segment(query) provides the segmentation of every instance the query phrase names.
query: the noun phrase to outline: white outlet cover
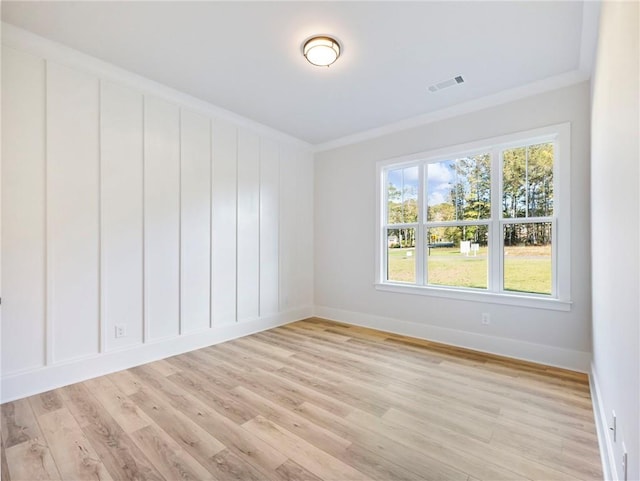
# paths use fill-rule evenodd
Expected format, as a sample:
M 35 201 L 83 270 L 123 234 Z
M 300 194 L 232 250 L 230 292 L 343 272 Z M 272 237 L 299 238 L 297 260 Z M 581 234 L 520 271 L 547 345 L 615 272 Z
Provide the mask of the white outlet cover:
M 116 325 L 115 328 L 115 337 L 117 338 L 121 338 L 126 336 L 126 326 L 124 325 Z

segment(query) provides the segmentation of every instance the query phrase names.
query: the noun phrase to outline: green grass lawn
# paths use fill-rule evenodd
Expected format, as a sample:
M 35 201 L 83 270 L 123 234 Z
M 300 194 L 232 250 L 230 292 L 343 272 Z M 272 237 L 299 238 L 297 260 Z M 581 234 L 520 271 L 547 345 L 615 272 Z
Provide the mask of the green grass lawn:
M 415 248 L 390 248 L 388 251 L 388 279 L 394 281 L 415 283 Z
M 482 247 L 476 256 L 467 256 L 460 254 L 459 248 L 432 248 L 430 254 L 427 258 L 428 265 L 429 285 L 435 285 L 474 288 L 487 288 L 487 247 Z M 505 290 L 534 293 L 551 294 L 551 254 L 550 247 L 507 247 L 504 266 L 505 274 Z M 394 248 L 389 250 L 389 279 L 395 281 L 415 283 L 415 248 Z

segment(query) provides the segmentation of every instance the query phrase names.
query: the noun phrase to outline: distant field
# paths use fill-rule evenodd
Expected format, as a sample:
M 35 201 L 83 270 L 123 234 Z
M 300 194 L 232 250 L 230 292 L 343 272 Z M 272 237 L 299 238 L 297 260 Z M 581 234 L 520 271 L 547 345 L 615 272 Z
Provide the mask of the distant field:
M 551 246 L 537 246 L 531 247 L 515 246 L 505 248 L 505 289 L 513 291 L 547 294 L 551 294 Z M 458 248 L 432 248 L 428 260 L 429 284 L 459 287 L 480 288 L 487 288 L 487 247 L 482 247 L 476 256 L 465 256 L 460 253 Z M 389 280 L 405 282 L 415 282 L 415 249 L 410 248 L 389 249 Z

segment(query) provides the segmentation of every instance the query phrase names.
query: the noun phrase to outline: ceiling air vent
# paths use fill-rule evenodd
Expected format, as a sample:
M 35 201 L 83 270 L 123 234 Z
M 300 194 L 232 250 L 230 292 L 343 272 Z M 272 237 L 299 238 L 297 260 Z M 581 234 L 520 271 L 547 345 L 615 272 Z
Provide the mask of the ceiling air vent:
M 456 77 L 442 81 L 428 87 L 429 92 L 436 92 L 440 90 L 448 88 L 455 85 L 461 84 L 465 81 L 462 76 L 456 76 Z

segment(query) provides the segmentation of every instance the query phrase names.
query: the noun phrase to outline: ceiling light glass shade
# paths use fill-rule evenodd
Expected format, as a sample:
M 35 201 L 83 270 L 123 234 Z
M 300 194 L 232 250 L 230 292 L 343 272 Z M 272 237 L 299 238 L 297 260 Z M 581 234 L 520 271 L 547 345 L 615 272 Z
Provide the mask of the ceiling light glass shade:
M 335 62 L 340 55 L 340 46 L 336 40 L 330 37 L 322 36 L 314 37 L 306 41 L 303 47 L 303 52 L 306 59 L 312 64 L 318 66 L 328 66 Z

